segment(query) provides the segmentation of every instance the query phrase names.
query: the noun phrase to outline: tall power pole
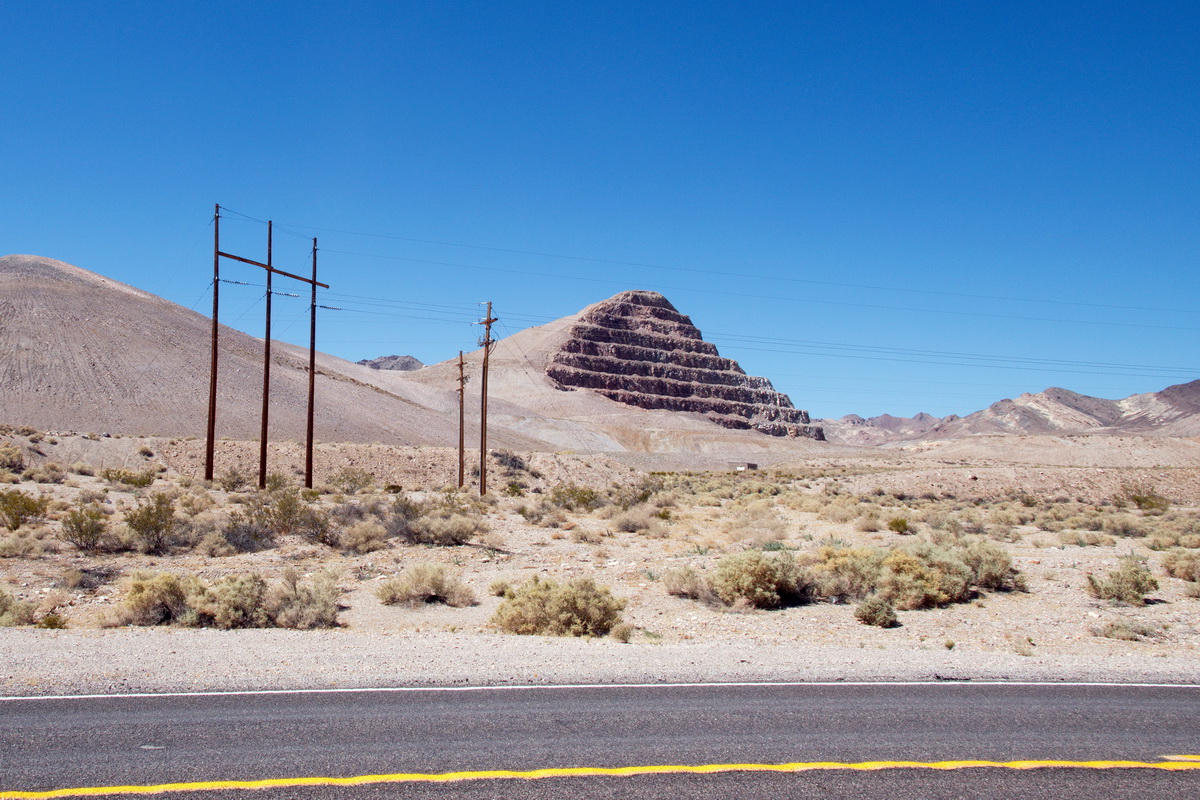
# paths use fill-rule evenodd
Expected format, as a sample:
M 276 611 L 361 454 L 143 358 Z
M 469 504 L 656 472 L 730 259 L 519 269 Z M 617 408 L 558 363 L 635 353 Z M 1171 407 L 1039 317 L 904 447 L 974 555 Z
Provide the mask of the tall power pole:
M 260 490 L 265 488 L 266 481 L 269 417 L 269 399 L 271 339 L 272 281 L 273 272 L 272 259 L 272 222 L 268 220 L 267 225 L 266 295 L 263 384 L 261 422 L 259 470 L 258 486 Z
M 209 400 L 206 447 L 205 480 L 212 481 L 214 477 L 216 405 L 217 397 L 218 356 L 218 334 L 220 242 L 220 206 L 216 203 L 214 212 L 213 299 L 213 314 L 212 319 Z
M 462 488 L 465 481 L 465 379 L 463 355 L 461 349 L 458 356 L 458 408 L 459 412 L 458 469 L 458 488 Z
M 310 341 L 308 395 L 306 429 L 305 470 L 305 488 L 312 488 L 313 484 L 314 407 L 315 387 L 315 356 L 316 334 L 317 285 L 317 237 L 312 239 L 312 267 L 310 313 Z
M 487 459 L 487 419 L 488 397 L 488 376 L 490 351 L 493 343 L 491 337 L 491 325 L 499 320 L 492 317 L 492 303 L 488 300 L 486 318 L 479 323 L 485 326 L 485 334 L 481 343 L 483 348 L 481 403 L 481 433 L 480 456 L 480 496 L 486 495 L 487 487 L 486 481 Z

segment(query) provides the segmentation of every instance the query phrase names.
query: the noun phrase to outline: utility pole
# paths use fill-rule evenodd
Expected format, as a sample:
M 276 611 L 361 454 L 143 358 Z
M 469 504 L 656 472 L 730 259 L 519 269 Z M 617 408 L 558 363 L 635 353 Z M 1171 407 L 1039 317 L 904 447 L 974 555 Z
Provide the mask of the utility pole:
M 458 357 L 458 366 L 459 424 L 458 457 L 458 488 L 462 488 L 465 481 L 465 381 L 463 351 L 460 350 Z
M 480 496 L 486 495 L 487 445 L 488 372 L 490 351 L 493 343 L 491 337 L 491 325 L 499 320 L 492 317 L 492 302 L 488 300 L 486 318 L 478 323 L 485 326 L 485 334 L 481 343 L 483 348 L 481 404 L 481 434 L 480 457 Z
M 272 264 L 272 221 L 267 221 L 267 261 L 264 263 L 221 251 L 219 234 L 220 204 L 215 207 L 214 224 L 214 275 L 213 284 L 214 302 L 211 341 L 210 387 L 205 470 L 205 480 L 213 480 L 215 453 L 215 431 L 218 359 L 218 303 L 220 279 L 219 266 L 221 257 L 265 269 L 267 278 L 262 409 L 260 448 L 259 488 L 265 488 L 269 423 L 269 397 L 270 373 L 272 277 L 276 274 L 310 284 L 312 288 L 306 457 L 306 486 L 311 488 L 314 402 L 316 312 L 316 287 L 330 288 L 328 284 L 316 281 L 316 264 L 317 240 L 313 238 L 312 279 L 274 268 Z M 300 295 L 284 293 L 296 298 Z
M 271 342 L 272 281 L 273 274 L 272 259 L 272 221 L 268 221 L 267 226 L 266 296 L 263 384 L 261 422 L 259 470 L 258 486 L 260 490 L 265 488 L 266 480 L 269 415 L 269 393 Z
M 315 385 L 315 356 L 316 334 L 317 285 L 317 237 L 312 239 L 312 266 L 310 316 L 310 341 L 308 395 L 306 429 L 305 472 L 305 488 L 312 488 L 313 484 L 314 409 Z
M 212 481 L 214 477 L 216 405 L 218 366 L 218 321 L 220 276 L 219 275 L 220 252 L 219 243 L 220 208 L 217 203 L 214 212 L 213 299 L 213 309 L 211 335 L 210 380 L 206 446 L 205 481 Z

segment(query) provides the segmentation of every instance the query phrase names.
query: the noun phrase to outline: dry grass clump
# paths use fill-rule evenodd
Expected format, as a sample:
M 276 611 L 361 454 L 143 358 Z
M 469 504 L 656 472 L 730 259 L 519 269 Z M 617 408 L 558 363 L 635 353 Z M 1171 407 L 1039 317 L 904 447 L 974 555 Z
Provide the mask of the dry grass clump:
M 344 529 L 339 536 L 338 546 L 345 551 L 362 554 L 383 549 L 388 546 L 388 531 L 376 520 L 362 520 Z
M 397 497 L 384 521 L 386 532 L 390 535 L 399 537 L 410 543 L 446 546 L 462 545 L 477 535 L 487 532 L 488 526 L 477 504 L 470 504 L 460 497 L 452 493 L 447 493 L 422 503 L 416 503 L 404 497 Z
M 18 600 L 5 586 L 0 586 L 0 627 L 10 627 L 31 624 L 34 620 L 34 605 Z
M 122 469 L 103 469 L 100 476 L 112 484 L 132 488 L 144 488 L 152 485 L 158 473 L 154 470 L 149 470 L 138 472 Z
M 453 607 L 463 607 L 477 604 L 474 593 L 464 584 L 459 576 L 441 565 L 430 563 L 417 563 L 397 576 L 385 581 L 378 586 L 375 593 L 384 605 L 402 604 L 413 607 L 431 603 L 441 603 Z
M 0 536 L 0 558 L 30 558 L 40 556 L 48 550 L 52 551 L 55 549 L 49 539 L 49 532 L 47 528 L 26 526 L 18 531 Z
M 1161 631 L 1159 627 L 1136 621 L 1118 620 L 1091 629 L 1093 635 L 1101 637 L 1127 641 L 1140 641 L 1157 636 Z
M 277 627 L 307 629 L 336 626 L 339 592 L 333 574 L 322 573 L 306 580 L 293 570 L 288 570 L 280 583 L 270 586 L 256 573 L 227 575 L 210 586 L 194 576 L 179 576 L 169 573 L 134 573 L 129 579 L 122 608 L 113 623 L 146 626 L 164 624 L 175 624 L 188 627 L 214 627 L 226 629 L 248 627 Z
M 1091 531 L 1068 530 L 1058 532 L 1058 539 L 1063 546 L 1078 546 L 1083 547 L 1094 546 L 1115 547 L 1116 539 L 1110 535 Z
M 46 462 L 37 466 L 27 468 L 22 474 L 22 479 L 42 484 L 61 484 L 64 480 L 66 476 L 66 471 L 58 464 L 54 462 Z
M 25 465 L 24 457 L 21 449 L 12 443 L 4 442 L 0 444 L 0 469 L 15 472 L 20 472 L 24 469 Z
M 347 467 L 340 470 L 330 478 L 330 483 L 347 495 L 354 495 L 371 486 L 375 479 L 374 474 L 365 469 L 353 467 Z
M 1132 605 L 1143 605 L 1145 596 L 1149 592 L 1158 588 L 1158 583 L 1142 560 L 1133 555 L 1121 557 L 1118 568 L 1110 572 L 1102 578 L 1097 578 L 1090 573 L 1086 576 L 1088 593 L 1099 599 L 1125 603 Z
M 546 500 L 542 500 L 531 506 L 522 505 L 516 511 L 528 522 L 539 527 L 550 528 L 558 528 L 564 525 L 568 520 L 567 515 L 561 510 Z
M 664 588 L 669 595 L 691 599 L 698 600 L 708 605 L 717 605 L 720 601 L 703 575 L 691 566 L 684 565 L 670 569 L 663 573 L 661 580 Z
M 786 526 L 771 500 L 752 500 L 737 505 L 724 518 L 722 528 L 724 535 L 732 542 L 746 542 L 753 547 L 761 547 L 769 543 L 782 541 L 786 534 Z
M 1200 582 L 1200 553 L 1181 549 L 1176 549 L 1164 555 L 1162 561 L 1163 568 L 1168 576 L 1192 582 Z
M 528 581 L 508 591 L 492 618 L 492 624 L 507 632 L 521 635 L 604 636 L 622 621 L 620 612 L 625 608 L 625 600 L 614 598 L 607 587 L 598 586 L 589 578 L 578 578 L 564 584 L 535 576 Z

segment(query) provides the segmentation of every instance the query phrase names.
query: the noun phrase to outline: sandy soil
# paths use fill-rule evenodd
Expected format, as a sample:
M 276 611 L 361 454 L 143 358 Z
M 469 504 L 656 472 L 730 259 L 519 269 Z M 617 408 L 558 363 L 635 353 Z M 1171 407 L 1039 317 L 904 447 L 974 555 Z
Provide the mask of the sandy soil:
M 1094 505 L 1132 484 L 1151 484 L 1172 501 L 1172 513 L 1184 519 L 1200 511 L 1200 468 L 1191 461 L 1195 442 L 1185 441 L 1153 465 L 1110 453 L 1109 466 L 1055 466 L 1045 455 L 1095 447 L 1094 443 L 1065 441 L 1028 456 L 1024 445 L 1013 447 L 1006 462 L 991 441 L 986 459 L 959 452 L 951 460 L 908 451 L 839 451 L 735 479 L 721 474 L 722 487 L 777 485 L 784 493 L 740 500 L 715 493 L 680 494 L 669 504 L 670 518 L 643 532 L 621 532 L 609 513 L 567 513 L 559 528 L 533 526 L 518 512 L 545 496 L 502 497 L 487 509 L 488 537 L 460 547 L 407 546 L 392 542 L 385 550 L 355 555 L 287 536 L 276 549 L 213 559 L 183 548 L 162 557 L 131 553 L 84 555 L 57 540 L 52 518 L 39 533 L 42 552 L 0 559 L 0 580 L 20 598 L 66 615 L 70 629 L 0 628 L 0 694 L 488 683 L 738 680 L 1015 679 L 1185 682 L 1200 679 L 1200 599 L 1189 596 L 1186 582 L 1166 576 L 1150 538 L 1100 537 L 1097 545 L 1072 544 L 1072 531 L 1045 530 L 1039 521 L 1078 496 L 1099 513 L 1117 513 Z M 1028 592 L 984 592 L 969 603 L 899 613 L 901 627 L 885 630 L 859 624 L 850 604 L 819 603 L 772 611 L 737 611 L 667 594 L 663 573 L 684 564 L 709 572 L 722 556 L 752 547 L 765 529 L 799 557 L 831 541 L 885 547 L 908 540 L 889 531 L 859 530 L 859 506 L 882 515 L 906 514 L 919 530 L 932 531 L 935 512 L 976 520 L 997 510 L 1041 515 L 1013 528 L 1002 541 L 1027 581 Z M 321 631 L 250 630 L 234 631 L 100 627 L 122 596 L 122 577 L 138 569 L 196 574 L 209 581 L 229 573 L 254 571 L 274 580 L 290 567 L 309 575 L 333 566 L 344 592 L 340 629 Z M 534 575 L 563 580 L 588 575 L 627 601 L 625 620 L 637 628 L 630 642 L 521 637 L 499 633 L 489 623 L 499 600 L 488 589 L 498 577 L 515 583 Z M 149 491 L 176 486 L 196 467 L 197 442 L 161 440 L 76 440 L 37 444 L 43 451 L 107 457 L 130 468 L 165 462 L 169 469 Z M 466 608 L 383 606 L 373 592 L 380 582 L 419 562 L 440 563 L 461 575 L 479 602 Z M 346 446 L 325 462 L 376 470 L 378 483 L 439 487 L 453 462 L 453 451 Z M 519 476 L 532 490 L 569 482 L 599 486 L 646 477 L 607 457 L 525 454 L 540 476 L 494 474 L 497 487 Z M 1127 552 L 1146 558 L 1160 584 L 1145 607 L 1122 606 L 1093 598 L 1084 590 L 1087 573 L 1104 574 Z M 136 502 L 136 494 L 95 476 L 70 475 L 64 484 L 16 486 L 61 500 L 60 511 L 86 491 L 106 492 L 115 520 Z M 1146 625 L 1155 633 L 1140 642 L 1095 635 L 1104 625 L 1121 621 Z M 81 569 L 106 572 L 95 588 L 67 588 L 64 576 Z M 226 457 L 240 459 L 257 451 L 251 443 L 225 443 Z M 922 506 L 891 494 L 954 494 Z M 371 495 L 346 498 L 325 495 L 318 504 L 370 503 Z M 237 497 L 210 488 L 218 512 Z M 297 455 L 284 447 L 272 460 L 289 466 Z M 1033 497 L 1028 509 L 1007 497 Z M 1133 514 L 1152 530 L 1159 521 Z M 990 498 L 977 508 L 970 498 Z

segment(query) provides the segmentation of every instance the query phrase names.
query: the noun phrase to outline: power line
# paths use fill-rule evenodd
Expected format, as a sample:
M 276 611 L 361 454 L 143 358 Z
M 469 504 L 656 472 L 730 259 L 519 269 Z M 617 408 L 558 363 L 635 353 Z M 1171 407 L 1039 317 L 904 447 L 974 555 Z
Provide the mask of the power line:
M 754 280 L 766 280 L 808 285 L 861 290 L 882 291 L 956 298 L 1031 303 L 1114 310 L 1194 314 L 1200 312 L 1198 308 L 1168 308 L 984 294 L 820 280 L 765 274 L 748 273 L 693 267 L 683 267 L 635 261 L 629 261 L 474 244 L 424 239 L 394 235 L 301 225 L 297 227 L 340 234 L 517 255 L 521 255 L 617 266 L 623 266 Z

